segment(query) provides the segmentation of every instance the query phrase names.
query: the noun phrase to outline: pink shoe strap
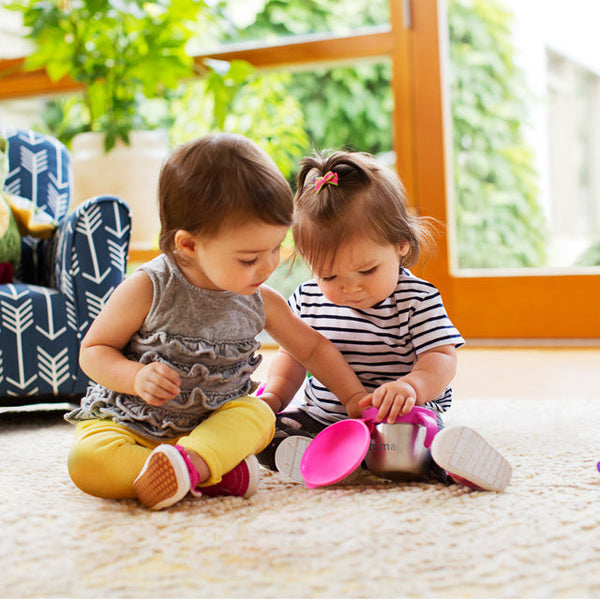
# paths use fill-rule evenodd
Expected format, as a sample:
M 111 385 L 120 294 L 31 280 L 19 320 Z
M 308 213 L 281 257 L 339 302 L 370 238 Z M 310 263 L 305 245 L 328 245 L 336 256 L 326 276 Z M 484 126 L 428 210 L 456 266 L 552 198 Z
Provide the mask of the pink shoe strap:
M 483 489 L 465 478 L 458 476 L 447 471 L 447 473 L 454 482 L 460 485 L 463 485 L 470 488 L 477 490 L 481 490 Z
M 190 458 L 185 448 L 179 445 L 175 445 L 175 447 L 180 453 L 184 460 L 189 473 L 190 479 L 190 490 L 193 494 L 197 492 L 197 486 L 200 479 L 199 474 L 193 463 Z

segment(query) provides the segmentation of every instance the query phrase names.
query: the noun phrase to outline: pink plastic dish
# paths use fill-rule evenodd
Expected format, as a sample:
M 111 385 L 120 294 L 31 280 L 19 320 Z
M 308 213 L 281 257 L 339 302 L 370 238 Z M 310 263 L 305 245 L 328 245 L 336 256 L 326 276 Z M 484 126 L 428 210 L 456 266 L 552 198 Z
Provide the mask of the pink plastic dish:
M 361 463 L 369 449 L 372 426 L 363 420 L 353 419 L 347 419 L 331 425 L 317 435 L 310 444 L 305 451 L 300 464 L 300 471 L 308 488 L 313 488 L 337 483 L 354 471 Z
M 371 435 L 377 424 L 376 419 L 379 410 L 372 407 L 363 411 L 362 419 L 348 419 L 332 424 L 318 434 L 305 450 L 300 463 L 300 471 L 308 488 L 312 488 L 336 484 L 354 471 L 361 463 L 367 454 L 371 441 Z M 425 426 L 427 432 L 424 445 L 429 448 L 434 437 L 438 431 L 437 421 L 433 412 L 422 407 L 414 407 L 411 412 L 396 419 L 396 423 L 411 423 Z

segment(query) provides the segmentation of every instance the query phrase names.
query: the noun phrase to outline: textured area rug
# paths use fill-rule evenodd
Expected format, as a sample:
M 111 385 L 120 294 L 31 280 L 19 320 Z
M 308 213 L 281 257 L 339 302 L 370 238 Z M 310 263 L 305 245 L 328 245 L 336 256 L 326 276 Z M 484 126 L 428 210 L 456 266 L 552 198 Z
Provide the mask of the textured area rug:
M 106 501 L 87 496 L 76 489 L 67 475 L 66 458 L 73 430 L 58 414 L 0 415 L 2 533 L 0 543 L 0 597 L 119 597 L 123 598 L 188 597 L 600 597 L 600 475 L 595 466 L 600 457 L 600 401 L 512 400 L 466 400 L 456 403 L 446 422 L 473 426 L 504 453 L 514 466 L 513 480 L 504 493 L 487 493 L 439 483 L 394 483 L 370 479 L 366 471 L 357 484 L 314 490 L 286 481 L 283 476 L 264 470 L 258 494 L 248 500 L 236 498 L 187 499 L 167 511 L 155 513 L 142 509 L 135 501 Z

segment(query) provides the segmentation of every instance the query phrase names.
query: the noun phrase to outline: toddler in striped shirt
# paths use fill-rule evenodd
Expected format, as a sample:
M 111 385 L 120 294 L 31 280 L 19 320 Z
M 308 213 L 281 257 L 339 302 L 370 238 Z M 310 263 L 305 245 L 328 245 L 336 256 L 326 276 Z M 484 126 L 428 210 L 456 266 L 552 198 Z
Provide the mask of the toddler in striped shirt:
M 261 399 L 268 403 L 277 415 L 277 431 L 271 444 L 258 457 L 264 466 L 281 470 L 296 481 L 303 481 L 298 467 L 302 453 L 315 435 L 334 422 L 350 417 L 359 418 L 366 407 L 378 408 L 377 420 L 392 423 L 419 405 L 436 412 L 440 432 L 434 440 L 432 474 L 443 480 L 450 471 L 453 480 L 483 489 L 501 491 L 508 485 L 511 475 L 510 464 L 476 432 L 466 427 L 443 428 L 442 414 L 449 408 L 452 398 L 450 383 L 456 372 L 457 350 L 465 342 L 448 317 L 438 290 L 432 284 L 413 275 L 409 269 L 419 258 L 421 250 L 432 245 L 429 219 L 410 215 L 403 185 L 395 173 L 379 164 L 375 158 L 363 153 L 338 151 L 306 157 L 302 162 L 294 204 L 294 222 L 292 228 L 297 252 L 311 268 L 314 279 L 300 285 L 288 301 L 291 308 L 302 320 L 331 340 L 344 356 L 370 395 L 344 405 L 314 375 L 307 378 L 305 369 L 283 349 L 279 351 L 272 363 Z M 285 410 L 303 383 L 304 391 L 301 403 Z M 477 452 L 458 453 L 457 449 L 465 446 L 477 448 Z

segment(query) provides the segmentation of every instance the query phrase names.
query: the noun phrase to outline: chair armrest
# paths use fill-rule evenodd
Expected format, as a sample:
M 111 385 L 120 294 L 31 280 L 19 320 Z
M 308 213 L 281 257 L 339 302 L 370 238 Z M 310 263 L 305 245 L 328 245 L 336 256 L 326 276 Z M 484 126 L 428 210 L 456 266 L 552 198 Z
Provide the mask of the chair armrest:
M 73 328 L 77 330 L 80 341 L 112 292 L 123 278 L 126 269 L 131 227 L 131 216 L 127 204 L 118 198 L 111 196 L 99 196 L 77 206 L 74 211 L 66 216 L 59 226 L 54 252 L 52 285 L 67 298 L 68 321 Z

